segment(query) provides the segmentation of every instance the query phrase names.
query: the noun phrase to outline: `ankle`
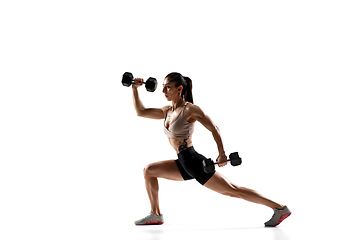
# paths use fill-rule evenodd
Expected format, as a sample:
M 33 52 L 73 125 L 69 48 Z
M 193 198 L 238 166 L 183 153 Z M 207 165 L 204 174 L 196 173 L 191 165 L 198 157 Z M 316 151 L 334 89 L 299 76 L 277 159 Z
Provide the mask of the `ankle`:
M 283 210 L 285 207 L 285 205 L 280 205 L 280 203 L 278 207 L 276 207 L 276 209 L 281 210 Z
M 154 215 L 159 216 L 161 215 L 160 211 L 151 211 Z

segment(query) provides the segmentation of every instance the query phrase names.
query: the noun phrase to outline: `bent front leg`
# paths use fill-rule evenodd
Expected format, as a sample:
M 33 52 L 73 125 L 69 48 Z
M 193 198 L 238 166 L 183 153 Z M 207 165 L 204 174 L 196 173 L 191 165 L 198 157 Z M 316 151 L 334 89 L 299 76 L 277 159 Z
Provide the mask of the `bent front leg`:
M 162 178 L 170 180 L 183 181 L 182 177 L 175 161 L 176 160 L 169 160 L 165 161 L 157 162 L 147 165 L 144 169 L 145 184 L 151 207 L 151 212 L 156 215 L 160 215 L 159 199 L 158 194 L 159 189 L 158 178 Z

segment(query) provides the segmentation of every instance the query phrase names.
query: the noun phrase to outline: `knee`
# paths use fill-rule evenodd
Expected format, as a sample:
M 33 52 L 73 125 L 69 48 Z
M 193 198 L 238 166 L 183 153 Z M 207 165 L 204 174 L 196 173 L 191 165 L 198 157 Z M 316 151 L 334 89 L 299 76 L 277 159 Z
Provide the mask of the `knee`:
M 226 188 L 222 194 L 223 194 L 227 196 L 234 197 L 238 198 L 245 199 L 250 195 L 252 195 L 254 191 L 250 189 L 242 187 L 237 186 L 233 184 L 230 184 L 227 189 Z
M 155 170 L 153 164 L 147 164 L 149 165 L 145 166 L 143 170 L 144 178 L 154 177 L 155 175 Z
M 237 195 L 231 192 L 223 192 L 222 194 L 226 196 L 239 198 L 239 195 Z
M 230 184 L 222 193 L 224 195 L 231 197 L 242 198 L 241 193 L 241 191 L 239 191 L 239 187 L 238 187 L 234 185 Z
M 239 187 L 239 194 L 242 196 L 240 197 L 244 199 L 248 199 L 250 198 L 256 194 L 257 194 L 254 190 L 247 188 L 243 187 Z

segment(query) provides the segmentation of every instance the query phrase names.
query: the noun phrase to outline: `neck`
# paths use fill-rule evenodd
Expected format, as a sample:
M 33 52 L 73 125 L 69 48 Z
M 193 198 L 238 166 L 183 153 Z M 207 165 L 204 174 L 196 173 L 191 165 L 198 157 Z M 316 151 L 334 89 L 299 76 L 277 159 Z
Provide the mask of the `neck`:
M 180 98 L 174 101 L 173 100 L 172 106 L 173 110 L 177 109 L 179 106 L 183 106 L 185 104 L 185 100 L 184 99 L 180 97 Z

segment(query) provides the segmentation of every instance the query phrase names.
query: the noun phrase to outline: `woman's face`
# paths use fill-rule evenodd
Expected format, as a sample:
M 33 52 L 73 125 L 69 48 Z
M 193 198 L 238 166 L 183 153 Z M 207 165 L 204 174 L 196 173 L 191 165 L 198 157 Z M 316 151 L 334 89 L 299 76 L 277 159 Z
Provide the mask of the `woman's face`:
M 175 82 L 171 82 L 169 83 L 167 78 L 165 78 L 163 85 L 163 93 L 164 93 L 167 100 L 170 101 L 171 101 L 179 97 L 180 97 L 183 86 L 175 87 Z

